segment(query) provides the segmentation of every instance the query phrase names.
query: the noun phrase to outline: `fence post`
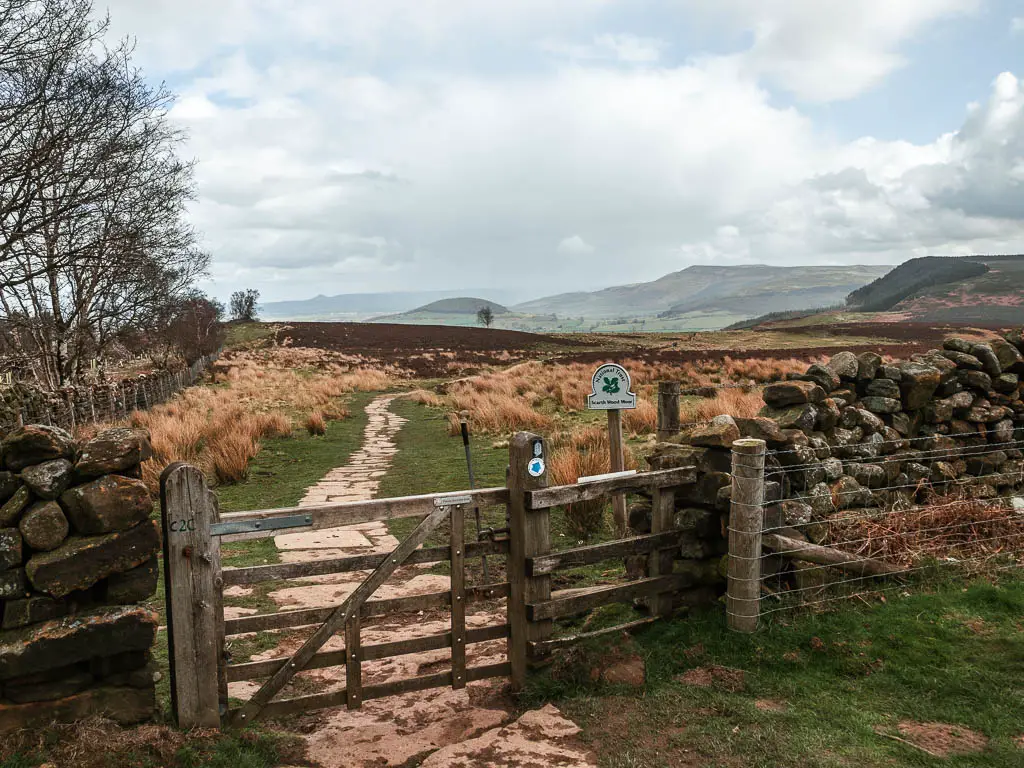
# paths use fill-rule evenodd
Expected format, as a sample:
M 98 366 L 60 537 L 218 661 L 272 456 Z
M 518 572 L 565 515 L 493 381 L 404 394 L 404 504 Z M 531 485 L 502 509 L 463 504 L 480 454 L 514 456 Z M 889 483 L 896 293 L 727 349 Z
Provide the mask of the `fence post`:
M 680 385 L 678 381 L 663 381 L 659 383 L 658 398 L 657 431 L 657 441 L 663 441 L 677 434 L 680 430 Z
M 552 631 L 552 621 L 529 622 L 526 605 L 550 600 L 551 593 L 550 576 L 528 576 L 525 559 L 550 552 L 550 511 L 546 509 L 533 511 L 526 509 L 525 492 L 546 487 L 548 483 L 545 463 L 547 458 L 543 439 L 535 434 L 519 431 L 510 441 L 507 474 L 510 549 L 506 567 L 510 588 L 508 604 L 508 621 L 510 628 L 508 651 L 513 692 L 524 689 L 530 654 L 529 643 L 547 639 Z
M 741 632 L 750 633 L 756 630 L 759 618 L 764 485 L 765 441 L 756 439 L 739 439 L 732 444 L 732 487 L 729 523 L 729 546 L 727 600 L 727 624 L 730 629 Z
M 180 728 L 204 727 L 219 728 L 222 712 L 226 710 L 226 672 L 223 664 L 224 630 L 220 552 L 219 538 L 210 535 L 210 526 L 219 520 L 216 498 L 207 487 L 202 472 L 194 467 L 178 462 L 167 467 L 162 474 L 160 484 L 164 550 L 164 570 L 172 710 Z

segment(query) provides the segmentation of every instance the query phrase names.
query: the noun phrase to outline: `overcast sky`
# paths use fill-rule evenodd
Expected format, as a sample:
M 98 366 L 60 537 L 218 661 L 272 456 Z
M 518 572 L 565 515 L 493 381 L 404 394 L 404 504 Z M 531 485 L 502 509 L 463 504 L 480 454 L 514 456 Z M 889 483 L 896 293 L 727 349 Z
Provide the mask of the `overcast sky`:
M 1024 252 L 1024 0 L 108 0 L 114 34 L 137 38 L 137 61 L 154 80 L 164 80 L 180 95 L 172 115 L 192 135 L 185 152 L 198 159 L 199 195 L 191 213 L 214 260 L 209 290 L 222 298 L 240 287 L 257 287 L 266 301 L 350 292 L 491 287 L 516 288 L 535 295 L 648 280 L 693 264 L 897 263 L 915 255 Z

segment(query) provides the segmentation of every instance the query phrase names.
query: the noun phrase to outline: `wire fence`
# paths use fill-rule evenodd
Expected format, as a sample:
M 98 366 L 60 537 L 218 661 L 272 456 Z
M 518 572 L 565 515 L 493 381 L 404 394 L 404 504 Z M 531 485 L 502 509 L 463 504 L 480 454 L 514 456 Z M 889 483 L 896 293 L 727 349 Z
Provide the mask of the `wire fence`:
M 198 359 L 188 366 L 175 371 L 165 371 L 124 380 L 52 391 L 16 385 L 0 389 L 4 406 L 0 414 L 0 429 L 8 431 L 24 424 L 42 424 L 59 427 L 73 431 L 81 425 L 122 420 L 135 410 L 146 410 L 167 401 L 178 392 L 194 384 L 220 356 L 222 350 L 218 350 Z
M 860 600 L 934 583 L 940 576 L 1015 573 L 1024 565 L 1024 439 L 997 439 L 1007 432 L 986 427 L 972 432 L 887 441 L 887 455 L 836 458 L 834 446 L 812 461 L 805 447 L 766 452 L 762 482 L 767 496 L 761 505 L 760 528 L 729 532 L 762 541 L 753 572 L 759 583 L 759 596 L 731 598 L 756 602 L 760 618 L 784 612 L 820 607 L 843 600 Z M 974 438 L 980 442 L 935 446 L 935 437 Z M 858 474 L 872 478 L 870 486 L 855 481 Z M 1009 434 L 1023 438 L 1019 429 Z

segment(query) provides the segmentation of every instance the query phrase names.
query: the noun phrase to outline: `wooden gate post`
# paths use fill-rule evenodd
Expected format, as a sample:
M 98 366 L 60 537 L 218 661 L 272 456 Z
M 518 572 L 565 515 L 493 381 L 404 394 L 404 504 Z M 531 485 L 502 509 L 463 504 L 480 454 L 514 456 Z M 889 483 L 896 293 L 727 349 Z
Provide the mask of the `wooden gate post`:
M 727 600 L 726 606 L 728 627 L 733 630 L 748 633 L 754 632 L 759 624 L 764 487 L 765 441 L 755 439 L 741 439 L 734 442 L 732 448 L 732 489 L 729 525 L 729 546 Z
M 510 441 L 507 475 L 510 549 L 506 567 L 510 588 L 508 604 L 508 621 L 510 628 L 508 648 L 513 691 L 521 691 L 525 685 L 530 656 L 528 644 L 550 638 L 553 623 L 549 620 L 528 622 L 527 604 L 549 601 L 551 594 L 550 575 L 532 576 L 526 572 L 526 558 L 550 552 L 550 510 L 527 510 L 525 492 L 547 487 L 548 477 L 546 470 L 547 455 L 543 439 L 535 434 L 519 431 Z
M 211 536 L 210 526 L 219 520 L 215 495 L 207 487 L 201 470 L 186 464 L 174 463 L 166 468 L 161 476 L 161 502 L 163 529 L 165 591 L 172 708 L 180 728 L 204 727 L 218 728 L 227 706 L 226 670 L 223 661 L 224 625 L 219 537 Z
M 659 383 L 658 398 L 657 431 L 657 441 L 664 441 L 680 432 L 680 385 L 678 381 L 663 381 Z

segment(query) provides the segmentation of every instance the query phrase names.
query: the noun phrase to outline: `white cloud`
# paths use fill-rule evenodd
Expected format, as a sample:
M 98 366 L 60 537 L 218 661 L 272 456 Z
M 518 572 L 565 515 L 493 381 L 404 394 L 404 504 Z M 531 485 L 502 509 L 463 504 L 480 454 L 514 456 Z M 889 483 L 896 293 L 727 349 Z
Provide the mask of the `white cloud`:
M 800 110 L 780 103 L 763 83 L 778 84 L 805 98 L 829 101 L 862 93 L 902 64 L 901 47 L 936 21 L 975 10 L 975 0 L 680 0 L 661 9 L 669 20 L 709 23 L 754 40 L 725 55 L 694 55 L 676 64 L 676 41 L 648 38 L 604 20 L 602 10 L 632 8 L 622 0 L 534 0 L 486 5 L 462 0 L 309 1 L 300 11 L 284 0 L 152 0 L 146 4 L 111 0 L 117 29 L 138 31 L 140 60 L 157 78 L 169 72 L 182 95 L 172 115 L 192 132 L 188 153 L 199 158 L 200 199 L 192 214 L 214 256 L 214 288 L 221 296 L 244 284 L 260 288 L 266 300 L 352 291 L 499 285 L 532 286 L 543 293 L 651 279 L 693 263 L 893 262 L 923 252 L 1024 250 L 1020 169 L 1024 167 L 1021 83 L 1009 73 L 997 79 L 988 98 L 969 112 L 962 127 L 925 144 L 867 138 L 841 145 L 825 135 Z M 554 248 L 559 255 L 584 255 L 594 268 L 581 275 L 578 258 L 546 258 Z
M 544 41 L 541 46 L 546 52 L 574 61 L 599 61 L 604 60 L 615 61 L 627 64 L 653 64 L 658 62 L 669 44 L 661 39 L 624 34 L 603 34 L 595 37 L 591 43 L 585 45 L 569 43 L 562 41 Z
M 852 98 L 878 84 L 887 75 L 905 63 L 899 46 L 920 33 L 930 24 L 939 20 L 975 11 L 981 5 L 979 0 L 681 0 L 689 8 L 730 29 L 752 34 L 753 42 L 749 49 L 737 55 L 741 65 L 754 76 L 767 78 L 806 100 L 822 102 Z
M 595 250 L 593 246 L 586 242 L 583 238 L 578 235 L 573 235 L 562 239 L 557 246 L 557 252 L 564 254 L 574 256 L 591 254 Z
M 1011 34 L 1024 34 L 1024 17 L 1016 17 L 1011 20 Z

